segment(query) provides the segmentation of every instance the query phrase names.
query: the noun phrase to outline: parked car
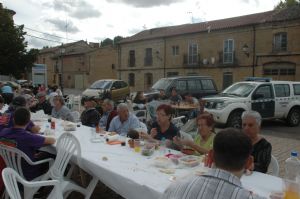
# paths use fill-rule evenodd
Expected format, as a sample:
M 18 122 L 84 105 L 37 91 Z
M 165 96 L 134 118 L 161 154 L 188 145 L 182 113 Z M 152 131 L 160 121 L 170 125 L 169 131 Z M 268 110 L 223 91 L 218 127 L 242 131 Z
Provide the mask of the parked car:
M 130 96 L 130 89 L 127 83 L 121 80 L 111 79 L 102 79 L 104 80 L 99 80 L 94 82 L 91 86 L 82 93 L 83 98 L 86 97 L 92 97 L 90 96 L 99 97 L 110 98 L 115 101 L 122 100 Z
M 205 101 L 206 99 L 205 110 L 214 115 L 214 120 L 218 123 L 233 127 L 241 128 L 241 115 L 244 110 L 254 110 L 260 113 L 263 119 L 282 119 L 286 120 L 287 124 L 291 126 L 298 126 L 300 122 L 300 82 L 286 81 L 272 81 L 266 78 L 248 78 L 247 81 L 244 81 L 233 84 L 218 95 L 204 98 Z
M 168 98 L 171 94 L 171 88 L 176 87 L 178 94 L 180 94 L 183 98 L 183 94 L 184 94 L 188 92 L 198 99 L 209 95 L 214 95 L 218 93 L 216 85 L 214 81 L 211 77 L 207 76 L 182 76 L 178 77 L 174 77 L 162 78 L 155 83 L 152 87 L 150 91 L 146 91 L 145 94 L 146 97 L 151 99 L 154 95 L 159 95 L 159 90 L 164 90 Z

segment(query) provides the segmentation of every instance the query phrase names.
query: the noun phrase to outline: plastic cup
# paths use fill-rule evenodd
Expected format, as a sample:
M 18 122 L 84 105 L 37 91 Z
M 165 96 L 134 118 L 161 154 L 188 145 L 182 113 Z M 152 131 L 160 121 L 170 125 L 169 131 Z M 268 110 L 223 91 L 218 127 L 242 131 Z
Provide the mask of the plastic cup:
M 134 142 L 134 151 L 138 153 L 141 151 L 141 144 L 139 139 L 135 139 Z

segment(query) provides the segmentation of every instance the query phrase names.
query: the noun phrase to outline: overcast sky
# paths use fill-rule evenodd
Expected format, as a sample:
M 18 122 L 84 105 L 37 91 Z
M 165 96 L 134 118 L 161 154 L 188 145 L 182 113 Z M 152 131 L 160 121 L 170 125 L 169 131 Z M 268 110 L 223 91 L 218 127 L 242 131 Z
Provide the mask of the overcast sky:
M 72 42 L 75 40 L 86 40 L 89 42 L 99 42 L 107 37 L 112 38 L 118 35 L 125 37 L 130 36 L 142 30 L 158 27 L 200 22 L 244 15 L 272 10 L 280 0 L 188 0 L 0 0 L 4 7 L 14 10 L 16 13 L 14 20 L 17 25 L 24 24 L 26 28 L 25 31 L 29 34 L 26 38 L 30 47 L 40 48 L 43 46 L 55 46 L 61 43 Z M 51 40 L 58 42 L 51 42 L 33 37 L 38 37 Z M 56 35 L 56 37 L 50 35 Z

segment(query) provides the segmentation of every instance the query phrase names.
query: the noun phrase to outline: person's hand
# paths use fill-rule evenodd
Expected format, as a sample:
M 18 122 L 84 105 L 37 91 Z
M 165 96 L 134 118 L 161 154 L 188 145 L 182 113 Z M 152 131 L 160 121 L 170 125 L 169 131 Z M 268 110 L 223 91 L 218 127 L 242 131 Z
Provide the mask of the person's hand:
M 41 127 L 36 125 L 32 127 L 31 130 L 32 133 L 39 133 L 41 128 L 39 128 Z
M 157 135 L 158 131 L 157 133 L 157 128 L 152 128 L 150 132 L 150 136 L 153 138 Z
M 176 136 L 174 136 L 173 139 L 174 144 L 181 146 L 182 144 L 182 139 L 180 137 Z
M 144 132 L 140 132 L 139 135 L 140 138 L 145 139 L 149 139 L 150 138 L 149 134 L 148 134 Z

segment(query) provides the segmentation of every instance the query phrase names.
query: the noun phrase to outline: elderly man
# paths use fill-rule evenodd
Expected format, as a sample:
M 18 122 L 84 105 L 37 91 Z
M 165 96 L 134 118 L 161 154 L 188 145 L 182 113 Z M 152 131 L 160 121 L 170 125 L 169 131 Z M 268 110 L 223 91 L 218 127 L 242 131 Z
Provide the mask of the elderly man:
M 108 132 L 110 124 L 113 118 L 118 115 L 117 111 L 115 110 L 114 109 L 114 103 L 113 101 L 109 99 L 105 99 L 102 104 L 103 115 L 102 116 L 99 122 L 100 127 Z
M 36 96 L 36 97 L 38 100 L 38 102 L 34 105 L 30 107 L 30 110 L 33 112 L 40 111 L 38 110 L 43 110 L 45 114 L 50 115 L 52 110 L 52 107 L 49 101 L 46 100 L 46 93 L 44 92 L 39 92 Z
M 82 113 L 80 117 L 80 119 L 83 125 L 89 126 L 92 127 L 98 125 L 100 119 L 100 115 L 98 111 L 95 109 L 96 103 L 94 100 L 94 97 L 89 97 L 84 100 L 84 105 L 85 109 Z
M 263 198 L 242 187 L 240 179 L 246 169 L 252 164 L 253 160 L 251 154 L 252 146 L 250 138 L 236 129 L 230 128 L 222 130 L 215 136 L 213 144 L 213 149 L 209 154 L 216 167 L 212 169 L 205 174 L 199 176 L 195 175 L 190 178 L 185 179 L 171 185 L 165 192 L 161 199 L 219 199 L 261 199 Z
M 111 122 L 110 124 L 109 131 L 115 132 L 125 137 L 130 129 L 135 129 L 140 127 L 140 122 L 136 116 L 129 112 L 127 104 L 123 103 L 120 103 L 117 107 L 118 116 L 114 117 Z
M 272 147 L 270 143 L 264 138 L 260 135 L 259 136 L 261 121 L 261 116 L 258 112 L 254 111 L 244 111 L 242 115 L 242 125 L 243 131 L 251 140 L 253 148 L 252 155 L 254 158 L 254 165 L 249 169 L 256 171 L 264 173 L 266 173 L 271 160 L 271 155 Z

